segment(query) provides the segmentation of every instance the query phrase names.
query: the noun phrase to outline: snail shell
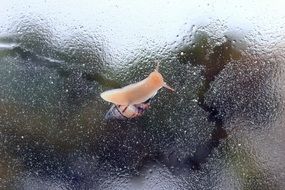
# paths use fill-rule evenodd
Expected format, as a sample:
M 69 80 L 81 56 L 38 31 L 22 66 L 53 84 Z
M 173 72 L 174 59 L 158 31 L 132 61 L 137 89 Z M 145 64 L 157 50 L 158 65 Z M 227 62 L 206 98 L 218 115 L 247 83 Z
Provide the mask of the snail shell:
M 105 120 L 123 120 L 130 119 L 142 116 L 146 110 L 150 107 L 150 105 L 149 101 L 139 104 L 126 106 L 114 105 L 112 105 L 112 106 L 106 114 L 105 116 Z

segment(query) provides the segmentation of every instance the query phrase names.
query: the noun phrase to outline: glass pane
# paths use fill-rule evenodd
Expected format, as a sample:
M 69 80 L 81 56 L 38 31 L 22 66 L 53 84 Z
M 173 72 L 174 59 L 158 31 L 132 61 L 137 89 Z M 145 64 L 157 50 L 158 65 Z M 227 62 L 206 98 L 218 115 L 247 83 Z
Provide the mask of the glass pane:
M 100 1 L 84 0 L 80 1 L 30 0 L 1 0 L 0 17 L 0 189 L 167 189 L 285 189 L 285 146 L 284 113 L 285 103 L 284 33 L 285 17 L 283 1 L 192 1 L 177 0 L 169 1 Z M 138 82 L 148 77 L 158 63 L 160 63 L 159 70 L 167 84 L 176 90 L 170 93 L 166 88 L 161 88 L 149 102 L 150 108 L 137 108 L 146 105 L 142 99 L 126 109 L 134 109 L 135 119 L 106 119 L 105 115 L 113 104 L 103 100 L 100 96 L 102 92 Z M 141 96 L 139 89 L 129 94 Z M 151 96 L 155 94 L 147 88 L 147 93 Z M 119 105 L 114 105 L 111 109 L 117 109 Z

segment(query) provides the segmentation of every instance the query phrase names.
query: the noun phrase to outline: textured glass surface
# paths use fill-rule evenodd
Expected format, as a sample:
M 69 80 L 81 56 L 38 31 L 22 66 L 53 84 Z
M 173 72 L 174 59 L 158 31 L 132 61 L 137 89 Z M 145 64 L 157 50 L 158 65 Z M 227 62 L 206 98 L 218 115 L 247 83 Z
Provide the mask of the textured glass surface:
M 157 189 L 161 190 L 176 189 L 228 190 L 285 189 L 285 32 L 284 1 L 269 1 L 249 0 L 232 1 L 220 0 L 192 1 L 174 0 L 140 1 L 58 0 L 0 0 L 0 189 L 100 189 L 135 189 L 142 190 Z M 173 94 L 162 88 L 151 102 L 151 108 L 140 118 L 123 121 L 105 121 L 104 116 L 112 105 L 100 98 L 100 93 L 106 90 L 120 87 L 145 79 L 159 60 L 160 70 L 168 84 L 176 90 Z

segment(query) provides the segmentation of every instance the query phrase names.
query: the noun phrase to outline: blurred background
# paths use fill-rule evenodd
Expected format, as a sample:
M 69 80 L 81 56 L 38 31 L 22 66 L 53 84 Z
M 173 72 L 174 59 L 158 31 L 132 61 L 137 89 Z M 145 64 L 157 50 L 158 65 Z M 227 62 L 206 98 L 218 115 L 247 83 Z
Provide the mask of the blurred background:
M 254 0 L 249 2 L 245 0 L 235 1 L 220 0 L 192 1 L 181 0 L 165 1 L 161 0 L 117 1 L 83 0 L 79 1 L 33 0 L 0 0 L 0 189 L 134 189 L 142 190 L 153 189 L 161 190 L 172 189 L 224 189 L 255 190 L 260 189 L 281 190 L 285 188 L 285 120 L 284 116 L 285 100 L 285 22 L 284 1 Z M 156 61 L 160 61 L 162 74 L 169 85 L 177 89 L 174 94 L 162 89 L 154 98 L 151 107 L 141 118 L 123 121 L 104 121 L 104 115 L 112 105 L 100 99 L 100 93 L 106 90 L 120 87 L 142 80 L 154 69 Z

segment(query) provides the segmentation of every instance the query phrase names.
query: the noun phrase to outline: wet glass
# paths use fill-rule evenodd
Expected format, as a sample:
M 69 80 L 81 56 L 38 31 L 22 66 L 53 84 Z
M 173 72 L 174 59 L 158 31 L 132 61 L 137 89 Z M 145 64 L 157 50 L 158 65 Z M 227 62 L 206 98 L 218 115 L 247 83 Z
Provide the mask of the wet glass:
M 0 189 L 204 189 L 285 189 L 285 131 L 284 127 L 285 89 L 285 38 L 285 14 L 283 1 L 228 1 L 224 0 L 212 1 L 161 1 L 100 1 L 84 0 L 80 1 L 32 0 L 0 0 Z M 107 120 L 103 118 L 112 105 L 100 98 L 100 93 L 110 89 L 119 88 L 144 79 L 154 70 L 157 62 L 160 62 L 160 71 L 169 85 L 176 89 L 172 94 L 162 88 L 151 101 L 151 107 L 143 113 L 142 117 L 124 120 Z

